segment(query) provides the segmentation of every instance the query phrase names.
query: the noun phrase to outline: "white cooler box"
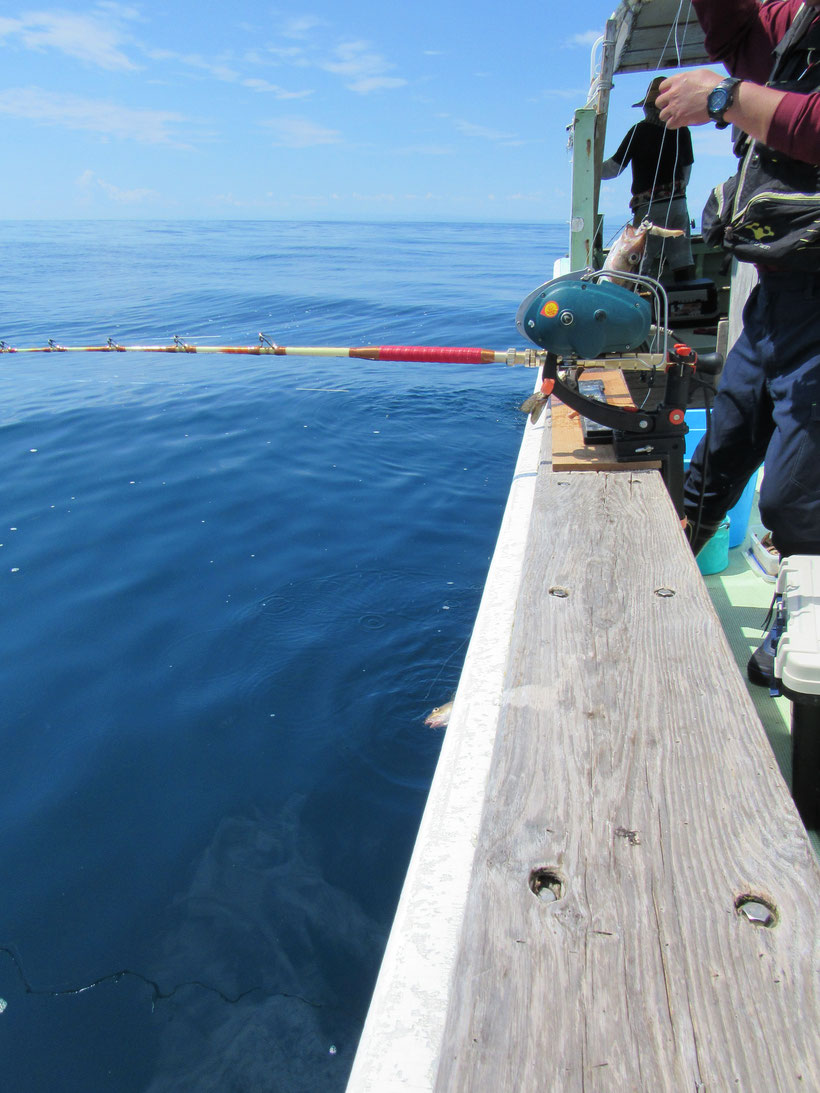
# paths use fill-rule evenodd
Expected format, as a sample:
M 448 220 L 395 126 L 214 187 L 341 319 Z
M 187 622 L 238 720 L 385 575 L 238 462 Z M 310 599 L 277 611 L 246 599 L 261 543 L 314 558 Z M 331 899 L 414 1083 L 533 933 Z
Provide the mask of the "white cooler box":
M 781 597 L 785 623 L 777 645 L 774 667 L 774 675 L 782 693 L 792 701 L 793 798 L 807 827 L 820 828 L 820 556 L 794 555 L 781 560 L 775 592 Z

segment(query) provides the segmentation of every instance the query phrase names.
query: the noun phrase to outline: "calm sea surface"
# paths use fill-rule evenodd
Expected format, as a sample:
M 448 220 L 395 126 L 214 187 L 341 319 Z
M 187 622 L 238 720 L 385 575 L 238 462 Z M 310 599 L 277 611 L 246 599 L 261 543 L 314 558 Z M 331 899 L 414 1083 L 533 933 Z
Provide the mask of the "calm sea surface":
M 525 421 L 516 406 L 532 391 L 534 372 L 497 366 L 410 365 L 293 358 L 74 353 L 0 356 L 0 993 L 0 1089 L 15 1093 L 173 1093 L 344 1090 L 442 740 L 422 719 L 455 689 L 500 522 Z M 523 347 L 514 325 L 515 308 L 565 250 L 566 228 L 539 224 L 3 223 L 0 274 L 0 336 L 8 345 L 137 343 L 255 344 L 259 332 L 284 345 L 407 343 Z

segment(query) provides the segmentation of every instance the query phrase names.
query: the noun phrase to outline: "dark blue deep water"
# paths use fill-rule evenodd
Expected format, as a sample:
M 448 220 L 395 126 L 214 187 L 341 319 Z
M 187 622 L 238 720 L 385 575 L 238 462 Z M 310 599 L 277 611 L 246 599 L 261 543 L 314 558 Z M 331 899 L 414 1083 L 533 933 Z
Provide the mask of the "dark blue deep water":
M 442 741 L 422 718 L 455 689 L 503 511 L 525 420 L 516 407 L 532 390 L 533 372 L 499 366 L 404 365 L 293 358 L 74 353 L 0 356 L 0 993 L 0 1089 L 16 1093 L 172 1093 L 343 1090 Z M 10 345 L 136 343 L 254 344 L 260 331 L 285 345 L 404 343 L 520 347 L 513 320 L 519 300 L 548 276 L 567 239 L 563 226 L 241 223 L 36 223 L 3 224 L 0 275 L 0 338 Z

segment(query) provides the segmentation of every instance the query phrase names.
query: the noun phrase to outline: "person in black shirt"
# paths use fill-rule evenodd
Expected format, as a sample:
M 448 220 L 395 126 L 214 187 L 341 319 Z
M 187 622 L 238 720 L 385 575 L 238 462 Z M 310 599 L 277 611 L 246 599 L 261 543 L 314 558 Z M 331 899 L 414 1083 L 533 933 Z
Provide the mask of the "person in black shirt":
M 669 268 L 675 282 L 689 280 L 695 275 L 691 247 L 690 219 L 686 199 L 686 189 L 693 161 L 692 141 L 689 129 L 668 130 L 660 119 L 656 101 L 663 77 L 656 77 L 650 84 L 644 100 L 632 105 L 644 107 L 644 120 L 631 127 L 615 153 L 602 164 L 602 180 L 616 177 L 632 162 L 632 197 L 630 203 L 635 227 L 646 218 L 663 228 L 682 229 L 685 235 L 668 240 L 649 235 L 642 270 L 656 276 Z

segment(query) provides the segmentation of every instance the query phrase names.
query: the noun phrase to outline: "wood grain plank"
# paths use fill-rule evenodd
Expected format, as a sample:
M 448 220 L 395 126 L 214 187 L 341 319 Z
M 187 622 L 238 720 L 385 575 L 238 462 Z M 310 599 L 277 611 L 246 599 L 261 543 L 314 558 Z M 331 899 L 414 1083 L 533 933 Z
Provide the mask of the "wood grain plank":
M 472 872 L 435 1088 L 440 1093 L 648 1090 L 820 1089 L 820 871 L 657 472 L 547 475 L 540 481 L 486 800 Z M 777 909 L 774 928 L 753 925 L 736 910 L 736 901 L 747 893 L 766 899 Z M 529 876 L 535 868 L 551 869 L 562 883 L 561 899 L 546 904 L 530 891 Z
M 660 461 L 638 463 L 619 463 L 616 459 L 613 445 L 609 443 L 588 445 L 584 442 L 580 415 L 554 397 L 551 401 L 553 460 L 554 470 L 628 471 L 634 469 L 660 468 Z M 599 380 L 603 383 L 608 402 L 616 406 L 633 406 L 633 401 L 621 370 L 585 369 L 582 378 Z

